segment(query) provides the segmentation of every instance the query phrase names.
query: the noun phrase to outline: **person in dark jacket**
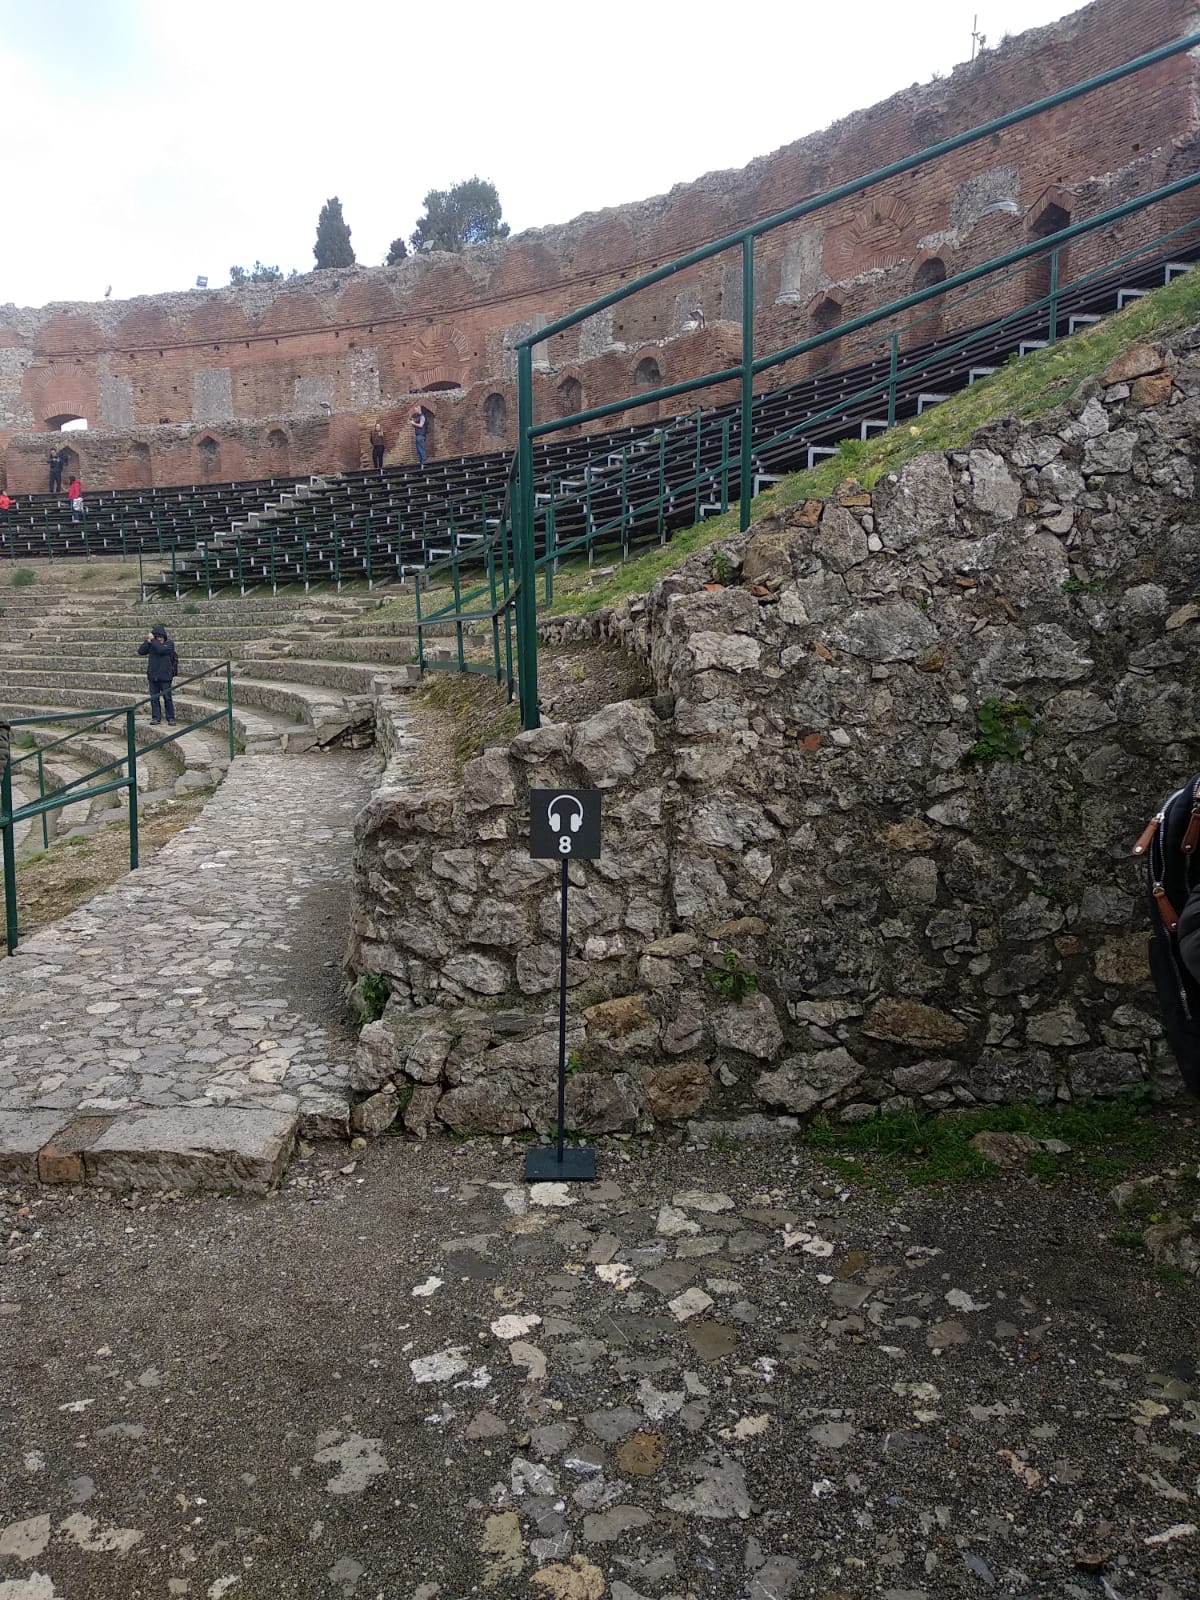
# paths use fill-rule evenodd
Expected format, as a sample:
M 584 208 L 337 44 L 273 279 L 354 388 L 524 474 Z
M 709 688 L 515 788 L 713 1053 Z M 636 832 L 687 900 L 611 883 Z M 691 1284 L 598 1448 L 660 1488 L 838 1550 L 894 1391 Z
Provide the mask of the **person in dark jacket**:
M 156 624 L 136 652 L 148 658 L 147 669 L 152 726 L 162 722 L 160 699 L 165 705 L 167 725 L 174 726 L 176 722 L 171 683 L 178 670 L 178 657 L 175 645 L 161 624 Z

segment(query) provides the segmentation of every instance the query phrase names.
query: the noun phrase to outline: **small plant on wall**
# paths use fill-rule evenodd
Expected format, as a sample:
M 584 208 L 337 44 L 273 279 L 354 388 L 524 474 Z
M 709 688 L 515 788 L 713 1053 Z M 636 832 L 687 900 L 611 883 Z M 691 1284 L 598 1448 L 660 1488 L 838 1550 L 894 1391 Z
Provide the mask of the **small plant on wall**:
M 724 954 L 722 967 L 705 969 L 704 977 L 707 984 L 725 998 L 740 1006 L 747 995 L 756 991 L 758 987 L 757 975 L 743 967 L 736 952 L 728 949 Z

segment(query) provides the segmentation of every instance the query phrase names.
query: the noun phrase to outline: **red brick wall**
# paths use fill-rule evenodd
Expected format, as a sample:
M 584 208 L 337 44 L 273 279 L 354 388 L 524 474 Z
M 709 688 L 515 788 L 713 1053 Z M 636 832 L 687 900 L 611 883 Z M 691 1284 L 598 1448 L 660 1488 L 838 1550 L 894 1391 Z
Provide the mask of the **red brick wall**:
M 511 345 L 539 319 L 551 320 L 690 249 L 1178 36 L 1193 22 L 1187 0 L 1140 0 L 1134 35 L 1127 0 L 1101 0 L 1073 17 L 1010 41 L 940 82 L 910 89 L 737 171 L 716 174 L 655 199 L 584 217 L 460 257 L 429 255 L 389 268 L 317 273 L 291 283 L 0 314 L 0 447 L 10 489 L 40 489 L 50 419 L 86 415 L 92 430 L 73 441 L 93 486 L 200 480 L 204 475 L 198 443 L 207 431 L 220 441 L 224 476 L 266 475 L 285 456 L 292 471 L 365 466 L 369 424 L 383 418 L 392 459 L 410 459 L 409 396 L 434 384 L 456 387 L 423 396 L 435 417 L 430 446 L 441 455 L 513 444 L 516 418 Z M 908 291 L 919 262 L 937 254 L 949 274 L 1027 241 L 1049 198 L 1078 220 L 1192 167 L 1196 115 L 1194 63 L 1184 55 L 775 232 L 758 244 L 756 338 L 760 353 L 811 335 L 823 295 L 836 298 L 845 319 Z M 665 281 L 553 340 L 538 385 L 538 416 L 558 413 L 557 386 L 570 373 L 590 406 L 631 394 L 638 360 L 652 352 L 665 382 L 678 382 L 735 353 L 741 298 L 737 251 Z M 1195 212 L 1185 198 L 1174 210 L 1123 225 L 1121 239 L 1146 237 Z M 1115 249 L 1112 237 L 1073 246 L 1071 271 L 1085 270 Z M 1029 283 L 1019 275 L 987 299 L 988 310 L 1021 304 Z M 487 432 L 484 407 L 493 393 L 506 399 L 505 439 Z M 981 302 L 943 314 L 945 327 L 976 319 Z M 704 308 L 705 333 L 681 332 L 692 305 Z M 983 215 L 989 195 L 1010 207 Z

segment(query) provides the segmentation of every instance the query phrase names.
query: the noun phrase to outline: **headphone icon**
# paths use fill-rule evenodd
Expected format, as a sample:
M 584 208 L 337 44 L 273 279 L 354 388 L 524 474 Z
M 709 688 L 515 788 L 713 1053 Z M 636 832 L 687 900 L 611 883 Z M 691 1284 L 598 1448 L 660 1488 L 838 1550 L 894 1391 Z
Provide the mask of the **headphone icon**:
M 551 830 L 556 833 L 566 833 L 562 821 L 562 814 L 558 809 L 561 803 L 565 803 L 575 809 L 568 816 L 569 833 L 578 833 L 584 817 L 584 806 L 576 796 L 560 794 L 551 801 L 548 810 L 548 823 Z

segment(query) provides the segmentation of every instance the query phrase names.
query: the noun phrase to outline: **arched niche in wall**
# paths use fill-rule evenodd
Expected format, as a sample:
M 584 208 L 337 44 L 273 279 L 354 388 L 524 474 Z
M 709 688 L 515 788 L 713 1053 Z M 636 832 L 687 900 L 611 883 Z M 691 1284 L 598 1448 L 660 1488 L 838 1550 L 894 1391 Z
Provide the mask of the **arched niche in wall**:
M 1045 239 L 1069 226 L 1072 220 L 1069 207 L 1070 198 L 1066 191 L 1056 187 L 1044 193 L 1030 210 L 1028 232 L 1030 241 Z M 1052 270 L 1051 252 L 1031 258 L 1025 274 L 1025 290 L 1027 303 L 1034 303 L 1050 294 Z M 1069 249 L 1061 246 L 1057 253 L 1058 264 L 1057 281 L 1060 288 L 1069 281 Z
M 558 417 L 563 417 L 574 414 L 583 408 L 583 398 L 582 385 L 576 377 L 568 374 L 557 386 L 556 392 Z
M 198 442 L 197 451 L 200 467 L 200 482 L 222 482 L 221 463 L 221 451 L 219 442 L 212 435 L 205 435 Z
M 279 428 L 272 428 L 267 435 L 268 466 L 272 477 L 290 476 L 290 444 L 287 434 Z
M 44 426 L 47 431 L 80 431 L 87 428 L 87 419 L 72 411 L 55 413 L 45 419 Z M 71 423 L 76 426 L 70 428 Z
M 911 310 L 904 317 L 910 328 L 909 336 L 905 341 L 906 345 L 915 346 L 937 337 L 942 333 L 944 325 L 945 296 L 936 296 L 922 306 Z M 939 256 L 930 254 L 919 258 L 911 282 L 913 291 L 922 291 L 945 281 L 947 274 L 946 262 Z
M 662 386 L 662 375 L 657 359 L 652 356 L 645 356 L 636 365 L 633 376 L 634 387 L 639 392 L 646 392 Z
M 507 433 L 507 404 L 504 396 L 499 393 L 493 393 L 487 396 L 484 405 L 484 431 L 489 438 L 504 439 Z
M 153 474 L 151 450 L 148 444 L 137 440 L 130 445 L 128 476 L 128 488 L 148 488 L 153 486 Z

